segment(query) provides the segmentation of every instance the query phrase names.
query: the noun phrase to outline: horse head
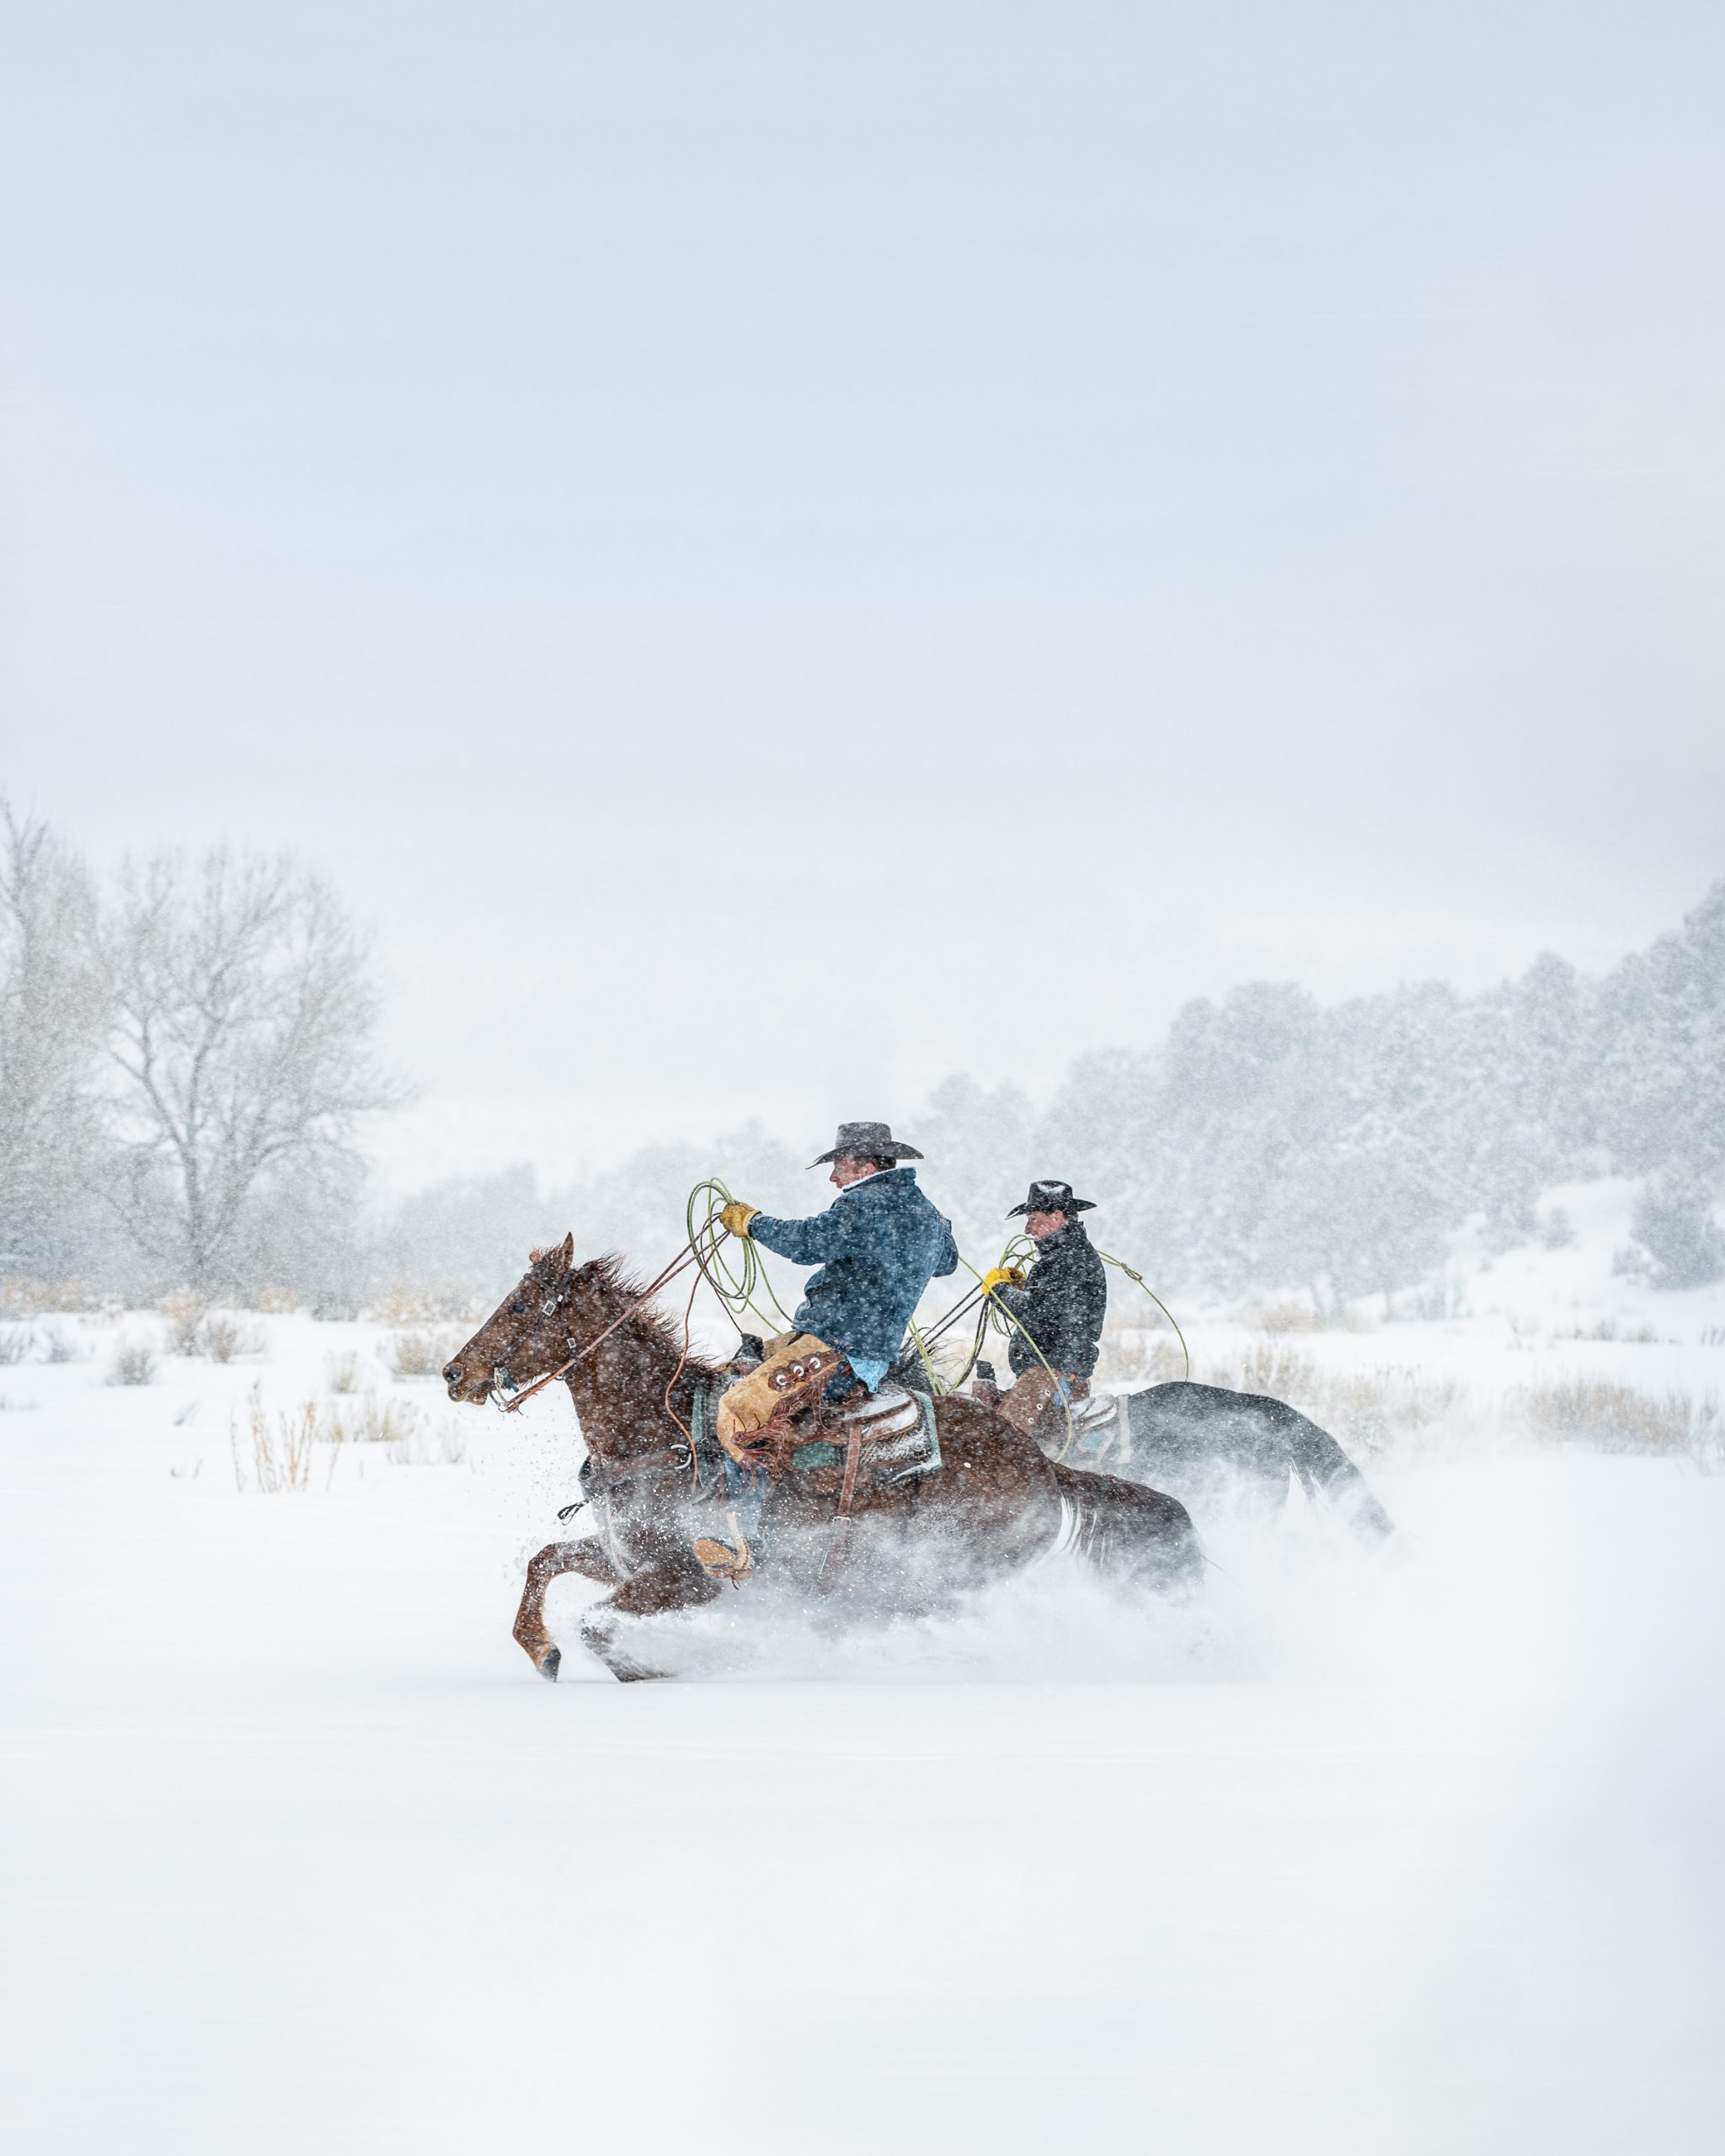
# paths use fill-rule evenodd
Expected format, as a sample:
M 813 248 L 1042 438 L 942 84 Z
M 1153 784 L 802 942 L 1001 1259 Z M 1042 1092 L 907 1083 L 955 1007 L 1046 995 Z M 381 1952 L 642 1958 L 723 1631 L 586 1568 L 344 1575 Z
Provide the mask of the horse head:
M 465 1404 L 481 1404 L 494 1394 L 504 1396 L 562 1366 L 571 1353 L 569 1307 L 580 1276 L 574 1264 L 572 1233 L 556 1246 L 531 1253 L 527 1272 L 441 1372 L 451 1401 Z

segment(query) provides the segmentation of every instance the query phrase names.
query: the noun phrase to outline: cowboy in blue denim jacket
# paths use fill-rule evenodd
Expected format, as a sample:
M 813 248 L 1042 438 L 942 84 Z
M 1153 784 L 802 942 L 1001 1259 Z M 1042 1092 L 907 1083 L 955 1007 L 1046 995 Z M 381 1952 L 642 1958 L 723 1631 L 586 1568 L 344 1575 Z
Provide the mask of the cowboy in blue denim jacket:
M 813 1165 L 830 1164 L 841 1195 L 826 1213 L 801 1220 L 774 1219 L 737 1200 L 724 1208 L 722 1225 L 797 1263 L 819 1265 L 793 1318 L 796 1334 L 774 1348 L 748 1385 L 767 1405 L 766 1388 L 775 1365 L 788 1358 L 805 1365 L 821 1346 L 842 1354 L 850 1371 L 872 1392 L 877 1389 L 901 1345 L 906 1326 L 930 1280 L 954 1272 L 959 1257 L 950 1225 L 917 1186 L 915 1170 L 900 1164 L 923 1157 L 917 1150 L 895 1139 L 886 1123 L 841 1123 L 833 1147 Z M 848 1387 L 848 1374 L 838 1365 L 836 1382 L 827 1380 L 834 1397 Z M 744 1405 L 740 1385 L 728 1396 L 733 1422 Z M 721 1403 L 721 1438 L 725 1437 L 725 1403 Z

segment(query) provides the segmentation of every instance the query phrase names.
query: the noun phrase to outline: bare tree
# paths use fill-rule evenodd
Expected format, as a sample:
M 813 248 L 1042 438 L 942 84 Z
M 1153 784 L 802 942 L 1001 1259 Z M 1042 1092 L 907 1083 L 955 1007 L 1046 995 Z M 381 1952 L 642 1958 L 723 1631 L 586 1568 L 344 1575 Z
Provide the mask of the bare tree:
M 324 1189 L 358 1166 L 353 1142 L 357 1119 L 403 1097 L 373 1059 L 377 1005 L 361 940 L 332 891 L 286 857 L 238 856 L 221 848 L 192 866 L 174 853 L 125 866 L 103 941 L 115 1016 L 110 1049 L 118 1078 L 115 1105 L 129 1166 L 120 1202 L 130 1232 L 146 1251 L 194 1288 L 210 1294 L 246 1284 L 262 1216 L 297 1183 Z
M 103 985 L 91 948 L 95 905 L 91 881 L 81 860 L 54 838 L 45 823 L 33 818 L 19 819 L 0 795 L 0 1251 L 29 1272 L 49 1273 L 67 1264 L 80 1217 L 90 1211 L 89 1182 L 100 1139 L 90 1090 L 100 1050 L 104 1009 Z

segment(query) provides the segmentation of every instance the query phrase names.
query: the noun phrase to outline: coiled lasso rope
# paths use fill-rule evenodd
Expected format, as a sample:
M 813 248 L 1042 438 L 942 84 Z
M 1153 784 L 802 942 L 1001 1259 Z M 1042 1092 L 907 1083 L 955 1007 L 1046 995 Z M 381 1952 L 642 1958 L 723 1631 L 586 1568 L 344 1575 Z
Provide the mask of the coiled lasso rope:
M 688 1246 L 694 1253 L 700 1274 L 742 1332 L 737 1313 L 749 1311 L 768 1335 L 793 1330 L 793 1320 L 781 1307 L 755 1242 L 747 1236 L 726 1236 L 720 1228 L 720 1214 L 734 1196 L 722 1180 L 713 1176 L 698 1182 L 690 1192 L 685 1212 Z M 772 1305 L 772 1315 L 761 1310 L 756 1298 L 762 1293 Z M 704 1216 L 699 1212 L 704 1200 Z

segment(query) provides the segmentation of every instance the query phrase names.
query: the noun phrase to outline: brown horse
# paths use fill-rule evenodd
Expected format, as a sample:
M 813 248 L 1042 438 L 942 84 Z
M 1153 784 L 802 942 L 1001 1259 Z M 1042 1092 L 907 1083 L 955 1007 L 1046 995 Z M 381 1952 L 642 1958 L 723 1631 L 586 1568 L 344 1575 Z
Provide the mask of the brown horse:
M 722 1456 L 691 1444 L 697 1389 L 710 1394 L 721 1373 L 697 1358 L 611 1257 L 574 1265 L 572 1236 L 553 1250 L 533 1252 L 528 1273 L 443 1370 L 451 1400 L 477 1405 L 563 1369 L 587 1449 L 581 1483 L 600 1525 L 596 1536 L 549 1545 L 533 1558 L 513 1631 L 542 1675 L 555 1679 L 561 1656 L 542 1621 L 543 1597 L 552 1579 L 572 1571 L 614 1589 L 586 1614 L 582 1641 L 620 1680 L 662 1675 L 641 1660 L 630 1637 L 645 1620 L 711 1603 L 723 1590 L 693 1554 L 697 1537 L 729 1534 Z M 936 1407 L 942 1467 L 878 1487 L 857 1487 L 841 1566 L 831 1567 L 837 1499 L 833 1471 L 789 1470 L 767 1493 L 761 1534 L 773 1576 L 813 1593 L 826 1587 L 825 1605 L 851 1615 L 919 1609 L 1028 1564 L 1054 1548 L 1069 1522 L 1076 1549 L 1104 1572 L 1128 1583 L 1177 1593 L 1194 1589 L 1204 1564 L 1188 1515 L 1178 1502 L 1139 1486 L 1048 1461 L 1036 1445 L 980 1403 L 951 1396 Z

